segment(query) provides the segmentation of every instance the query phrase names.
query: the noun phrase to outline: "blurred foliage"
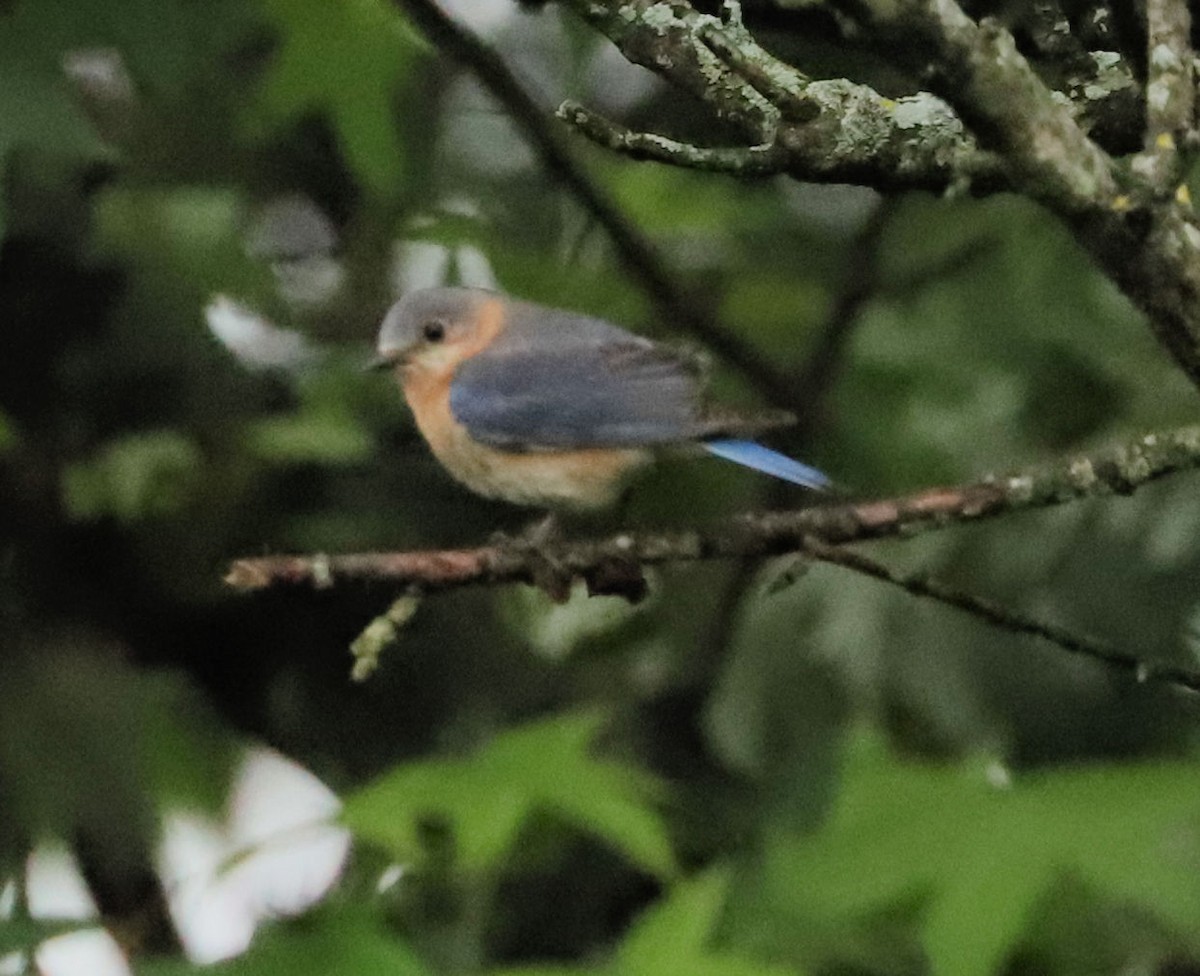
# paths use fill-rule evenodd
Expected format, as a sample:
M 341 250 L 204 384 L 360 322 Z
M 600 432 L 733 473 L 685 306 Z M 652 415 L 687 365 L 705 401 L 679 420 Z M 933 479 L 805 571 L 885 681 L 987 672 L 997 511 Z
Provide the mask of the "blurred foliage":
M 708 976 L 794 976 L 799 970 L 774 965 L 712 948 L 713 932 L 718 928 L 729 892 L 731 871 L 718 866 L 679 884 L 673 892 L 637 919 L 612 960 L 604 966 L 574 967 L 536 966 L 497 970 L 495 976 L 563 976 L 587 973 L 654 973 L 670 976 L 693 974 Z
M 313 0 L 271 0 L 264 4 L 279 39 L 256 110 L 264 127 L 282 126 L 309 115 L 320 115 L 335 133 L 340 151 L 358 180 L 360 189 L 381 201 L 390 200 L 404 183 L 406 148 L 419 136 L 416 132 L 400 130 L 400 115 L 392 113 L 394 93 L 409 86 L 425 46 L 387 6 L 371 0 L 352 0 L 331 4 Z
M 812 838 L 774 838 L 763 875 L 763 898 L 797 918 L 787 929 L 787 941 L 796 941 L 796 933 L 870 917 L 914 899 L 920 900 L 918 935 L 933 972 L 969 975 L 994 972 L 1026 930 L 1053 885 L 1069 878 L 1090 887 L 1097 895 L 1158 917 L 1192 940 L 1199 933 L 1200 893 L 1194 883 L 1200 848 L 1200 807 L 1194 786 L 1194 764 L 1177 762 L 1070 769 L 1034 774 L 1013 784 L 1005 767 L 977 763 L 961 768 L 896 761 L 870 735 L 851 740 L 834 811 Z
M 399 290 L 461 280 L 608 317 L 661 338 L 688 342 L 622 271 L 607 235 L 546 175 L 495 104 L 384 1 L 17 0 L 0 6 L 0 836 L 0 966 L 77 923 L 32 917 L 18 883 L 28 851 L 52 838 L 74 849 L 105 925 L 120 934 L 139 974 L 198 972 L 171 938 L 155 866 L 165 818 L 174 810 L 220 812 L 244 746 L 266 741 L 336 789 L 357 846 L 334 892 L 299 919 L 265 923 L 250 951 L 212 973 L 653 973 L 667 976 L 1182 973 L 1200 968 L 1196 702 L 822 565 L 694 565 L 652 573 L 650 598 L 635 607 L 578 593 L 559 607 L 534 590 L 464 591 L 424 599 L 367 683 L 351 682 L 349 644 L 397 595 L 378 585 L 234 598 L 219 584 L 225 562 L 240 554 L 465 545 L 522 527 L 529 514 L 471 497 L 436 467 L 387 379 L 361 372 L 380 314 Z M 1195 419 L 1194 396 L 1136 313 L 1043 212 L 1022 199 L 879 198 L 864 189 L 729 180 L 617 160 L 579 144 L 580 164 L 655 243 L 683 285 L 782 371 L 800 373 L 827 329 L 846 327 L 847 346 L 804 439 L 776 441 L 864 496 L 980 477 Z M 1187 476 L 1122 497 L 872 548 L 882 558 L 1157 659 L 1200 664 L 1200 500 Z M 550 4 L 459 3 L 547 108 L 570 96 L 657 131 L 691 133 L 713 124 L 702 109 L 661 88 Z M 740 509 L 804 503 L 788 489 L 712 460 L 671 458 L 640 482 L 627 509 L 595 527 L 702 523 Z M 824 70 L 854 72 L 861 56 L 815 36 L 796 49 Z M 757 399 L 754 381 L 716 362 L 715 389 L 735 402 Z M 258 318 L 218 328 L 213 311 L 237 308 Z
M 649 785 L 633 770 L 593 760 L 586 754 L 598 724 L 593 718 L 557 717 L 532 727 L 510 732 L 489 745 L 483 753 L 466 761 L 439 760 L 405 765 L 348 797 L 346 820 L 358 836 L 384 845 L 400 864 L 420 861 L 422 832 L 448 831 L 454 862 L 469 870 L 496 870 L 510 854 L 519 834 L 536 811 L 543 810 L 611 843 L 637 864 L 658 876 L 673 874 L 672 856 L 664 827 L 648 806 Z M 489 803 L 480 805 L 480 797 L 489 797 Z

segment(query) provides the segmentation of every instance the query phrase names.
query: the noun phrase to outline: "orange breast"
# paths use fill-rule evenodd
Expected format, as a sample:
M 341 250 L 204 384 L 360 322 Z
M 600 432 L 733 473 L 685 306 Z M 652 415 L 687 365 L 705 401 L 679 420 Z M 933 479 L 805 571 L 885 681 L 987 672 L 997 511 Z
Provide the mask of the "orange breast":
M 586 509 L 599 508 L 615 502 L 628 476 L 651 459 L 645 450 L 600 448 L 517 452 L 502 451 L 475 441 L 450 412 L 450 387 L 456 366 L 488 343 L 499 330 L 499 316 L 484 315 L 482 325 L 495 325 L 484 342 L 470 344 L 469 351 L 438 363 L 419 360 L 406 366 L 403 373 L 404 392 L 419 429 L 440 462 L 458 480 L 481 495 L 524 505 L 558 508 Z

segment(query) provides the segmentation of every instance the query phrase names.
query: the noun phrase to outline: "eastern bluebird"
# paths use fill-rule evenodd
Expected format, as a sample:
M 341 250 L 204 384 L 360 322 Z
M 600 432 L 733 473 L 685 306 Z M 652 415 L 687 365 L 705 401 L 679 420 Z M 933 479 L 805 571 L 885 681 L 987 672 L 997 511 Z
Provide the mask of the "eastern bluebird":
M 378 367 L 395 367 L 419 430 L 449 474 L 477 493 L 522 505 L 577 510 L 600 508 L 616 501 L 627 478 L 652 459 L 652 448 L 693 443 L 718 456 L 811 489 L 829 488 L 829 480 L 817 470 L 739 436 L 791 421 L 787 414 L 748 416 L 706 407 L 701 401 L 703 378 L 700 362 L 685 352 L 641 337 L 602 320 L 512 299 L 481 289 L 437 288 L 411 292 L 393 306 L 383 320 L 378 341 Z

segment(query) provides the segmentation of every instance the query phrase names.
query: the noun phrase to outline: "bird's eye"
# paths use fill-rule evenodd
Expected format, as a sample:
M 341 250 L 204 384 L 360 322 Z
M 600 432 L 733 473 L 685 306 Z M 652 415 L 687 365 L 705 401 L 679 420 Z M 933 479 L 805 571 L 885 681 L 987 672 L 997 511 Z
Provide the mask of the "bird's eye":
M 423 325 L 423 335 L 426 340 L 430 342 L 441 342 L 445 336 L 445 327 L 441 322 L 431 321 Z

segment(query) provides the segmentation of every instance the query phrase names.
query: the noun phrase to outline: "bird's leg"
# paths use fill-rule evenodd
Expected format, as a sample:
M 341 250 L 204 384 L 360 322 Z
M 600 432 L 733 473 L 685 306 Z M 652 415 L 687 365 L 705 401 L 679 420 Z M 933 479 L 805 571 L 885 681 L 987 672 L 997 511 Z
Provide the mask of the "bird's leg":
M 493 534 L 493 544 L 511 551 L 528 561 L 534 585 L 546 592 L 556 603 L 563 603 L 569 598 L 573 579 L 572 575 L 563 564 L 546 552 L 546 546 L 561 537 L 561 526 L 555 512 L 551 511 L 525 527 L 519 534 L 514 536 L 499 532 Z
M 615 519 L 618 525 L 624 525 L 630 512 L 633 495 L 633 487 L 626 486 L 621 492 L 614 507 Z
M 549 510 L 545 515 L 531 523 L 522 531 L 521 537 L 534 547 L 541 547 L 560 538 L 562 534 L 561 525 L 558 514 Z
M 640 603 L 648 594 L 649 586 L 643 567 L 636 560 L 614 556 L 601 561 L 590 570 L 584 574 L 589 596 L 620 596 L 632 604 Z M 634 490 L 627 486 L 620 494 L 614 507 L 614 517 L 617 525 L 625 525 L 629 517 Z
M 490 540 L 493 545 L 523 550 L 543 547 L 561 536 L 561 527 L 557 513 L 550 511 L 528 524 L 515 535 L 499 530 L 492 533 Z

